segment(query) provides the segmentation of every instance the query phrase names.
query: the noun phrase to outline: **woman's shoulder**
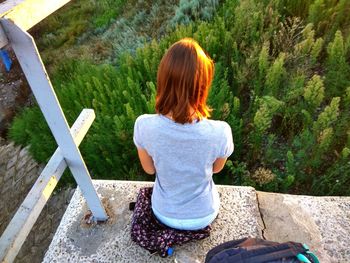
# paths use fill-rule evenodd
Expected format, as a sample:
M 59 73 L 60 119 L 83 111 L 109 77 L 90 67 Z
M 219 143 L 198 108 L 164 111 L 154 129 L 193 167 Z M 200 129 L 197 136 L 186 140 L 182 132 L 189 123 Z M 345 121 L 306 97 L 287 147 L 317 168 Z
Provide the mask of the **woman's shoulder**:
M 227 122 L 219 120 L 214 120 L 208 119 L 206 120 L 207 124 L 207 129 L 206 129 L 211 135 L 212 136 L 216 138 L 226 138 L 230 136 L 232 136 L 232 130 L 230 126 Z
M 135 122 L 145 122 L 153 120 L 158 118 L 158 114 L 141 114 L 143 115 L 138 116 Z
M 231 129 L 230 125 L 227 122 L 219 120 L 206 119 L 206 122 L 211 126 L 214 128 L 215 128 L 219 130 L 224 130 Z
M 136 120 L 135 121 L 135 126 L 149 126 L 159 121 L 159 115 L 157 114 L 144 114 L 139 116 L 138 116 Z

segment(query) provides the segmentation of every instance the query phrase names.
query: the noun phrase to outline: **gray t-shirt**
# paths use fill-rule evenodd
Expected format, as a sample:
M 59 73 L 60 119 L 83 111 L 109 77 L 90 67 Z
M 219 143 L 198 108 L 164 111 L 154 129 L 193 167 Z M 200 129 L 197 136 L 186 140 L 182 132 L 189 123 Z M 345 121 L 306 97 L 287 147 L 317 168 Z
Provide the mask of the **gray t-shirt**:
M 212 179 L 213 172 L 212 170 L 214 161 L 218 158 L 225 158 L 231 155 L 234 149 L 231 128 L 226 122 L 213 120 L 204 119 L 198 122 L 183 124 L 177 123 L 170 119 L 162 115 L 156 114 L 146 114 L 138 117 L 135 123 L 134 130 L 134 143 L 139 148 L 145 149 L 153 159 L 156 171 L 156 180 L 154 186 L 152 197 L 152 207 L 166 217 L 180 219 L 193 219 L 207 216 L 215 212 L 215 207 L 218 207 L 218 194 Z

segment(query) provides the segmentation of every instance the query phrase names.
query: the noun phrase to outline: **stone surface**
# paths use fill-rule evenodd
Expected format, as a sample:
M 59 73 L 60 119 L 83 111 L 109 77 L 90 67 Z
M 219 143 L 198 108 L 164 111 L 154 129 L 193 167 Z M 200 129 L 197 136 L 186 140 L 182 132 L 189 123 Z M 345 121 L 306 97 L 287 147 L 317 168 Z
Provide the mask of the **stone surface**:
M 260 211 L 265 225 L 264 238 L 280 242 L 291 241 L 306 243 L 316 254 L 319 258 L 321 262 L 337 262 L 346 263 L 350 262 L 350 197 L 320 197 L 278 194 L 273 193 L 257 192 Z
M 129 203 L 135 201 L 139 188 L 152 185 L 152 183 L 139 182 L 109 181 L 95 180 L 94 184 L 98 192 L 111 212 L 111 218 L 109 222 L 91 227 L 83 226 L 81 221 L 87 212 L 86 204 L 80 190 L 76 191 L 45 256 L 43 262 L 187 262 L 203 262 L 207 251 L 213 247 L 223 242 L 248 236 L 261 237 L 262 225 L 258 209 L 255 190 L 250 187 L 218 186 L 221 196 L 221 209 L 218 217 L 213 224 L 213 230 L 209 238 L 175 247 L 175 253 L 171 258 L 163 259 L 156 255 L 152 255 L 131 241 L 130 234 L 130 225 L 132 213 L 129 209 Z

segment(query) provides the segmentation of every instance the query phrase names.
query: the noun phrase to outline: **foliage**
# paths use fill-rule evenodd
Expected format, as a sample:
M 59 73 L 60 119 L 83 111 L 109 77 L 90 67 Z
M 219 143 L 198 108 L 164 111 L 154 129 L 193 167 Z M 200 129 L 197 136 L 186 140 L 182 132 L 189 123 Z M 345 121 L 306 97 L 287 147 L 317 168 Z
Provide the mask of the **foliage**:
M 345 158 L 344 157 L 342 162 L 338 162 L 333 165 L 327 170 L 325 174 L 316 180 L 313 184 L 311 193 L 317 195 L 323 195 L 326 193 L 329 195 L 343 195 L 350 196 L 350 189 L 348 186 L 350 182 L 350 166 L 349 157 Z
M 303 18 L 307 17 L 309 10 L 308 11 L 310 4 L 314 1 L 310 0 L 274 0 L 276 1 L 271 1 L 273 5 L 277 8 L 282 15 L 284 15 L 292 17 L 299 17 Z
M 69 4 L 56 14 L 48 18 L 33 29 L 35 35 L 41 35 L 37 42 L 45 63 L 51 72 L 65 59 L 83 59 L 96 63 L 105 63 L 119 65 L 120 56 L 126 52 L 135 54 L 136 50 L 152 39 L 158 39 L 168 32 L 173 30 L 177 25 L 189 24 L 196 20 L 208 20 L 212 19 L 218 7 L 218 1 L 200 0 L 187 1 L 169 0 L 144 1 L 132 0 L 128 1 L 122 0 L 106 0 L 98 1 L 90 0 L 86 1 L 78 0 Z
M 275 179 L 276 175 L 271 172 L 271 170 L 261 167 L 256 170 L 255 171 L 251 176 L 252 180 L 253 180 L 258 184 L 261 186 L 262 185 L 267 184 L 271 182 Z
M 327 84 L 329 88 L 329 95 L 334 96 L 339 96 L 343 94 L 344 90 L 350 83 L 350 67 L 346 60 L 346 52 L 343 39 L 342 33 L 339 31 L 337 31 L 334 38 L 333 42 L 329 43 L 327 50 L 328 55 L 326 63 L 326 71 L 327 69 L 326 78 Z
M 336 31 L 340 28 L 347 31 L 346 33 L 349 33 L 350 17 L 349 18 L 350 6 L 348 0 L 316 0 L 311 4 L 309 6 L 309 15 L 307 18 L 307 20 L 315 25 L 317 35 L 324 35 L 324 39 L 328 41 L 333 37 Z
M 174 27 L 178 24 L 182 24 L 187 25 L 193 21 L 198 20 L 204 20 L 208 21 L 211 20 L 219 4 L 217 0 L 180 0 L 179 4 L 175 11 L 175 15 L 170 22 L 170 26 Z
M 309 111 L 311 112 L 315 112 L 315 110 L 319 107 L 322 102 L 324 98 L 324 85 L 322 80 L 320 76 L 318 75 L 314 75 L 311 80 L 310 79 L 304 89 L 304 92 L 303 96 L 310 109 Z
M 261 149 L 263 139 L 264 135 L 271 125 L 273 116 L 278 112 L 284 103 L 278 100 L 273 97 L 266 96 L 258 100 L 260 105 L 254 116 L 253 121 L 254 130 L 250 133 L 251 148 L 252 158 L 256 159 L 258 156 Z
M 225 167 L 226 167 L 227 172 L 224 177 L 221 175 L 215 175 L 214 178 L 218 183 L 221 183 L 230 184 L 248 186 L 254 184 L 254 182 L 250 177 L 250 173 L 247 167 L 247 164 L 243 162 L 234 161 L 228 160 Z
M 283 82 L 283 78 L 285 77 L 286 73 L 286 72 L 283 66 L 285 58 L 285 54 L 284 53 L 280 53 L 279 57 L 277 58 L 268 70 L 267 73 L 265 85 L 266 86 L 266 90 L 265 94 L 275 96 L 277 95 L 279 91 L 278 89 L 282 86 Z
M 70 125 L 84 107 L 94 108 L 96 115 L 96 120 L 82 144 L 81 151 L 93 175 L 99 178 L 130 179 L 144 179 L 132 141 L 134 119 L 141 114 L 154 112 L 155 84 L 158 64 L 166 49 L 173 43 L 183 37 L 194 37 L 215 61 L 215 75 L 208 102 L 213 110 L 211 118 L 225 120 L 231 126 L 236 149 L 222 173 L 214 177 L 218 183 L 249 185 L 261 190 L 320 195 L 334 194 L 348 195 L 350 144 L 350 46 L 349 17 L 346 12 L 350 7 L 350 2 L 345 0 L 284 1 L 280 0 L 229 0 L 224 1 L 183 1 L 169 3 L 164 16 L 160 18 L 161 23 L 155 23 L 162 3 L 158 2 L 154 5 L 143 1 L 146 11 L 131 11 L 123 17 L 109 23 L 109 28 L 97 29 L 98 40 L 109 45 L 106 58 L 95 65 L 90 60 L 58 62 L 52 75 L 57 94 Z M 26 110 L 16 119 L 11 128 L 10 137 L 19 143 L 30 145 L 30 149 L 36 159 L 45 162 L 56 147 L 38 109 L 34 107 Z M 216 9 L 208 17 L 200 15 L 210 6 Z M 104 52 L 106 47 L 95 45 L 97 50 Z M 168 26 L 181 21 L 186 25 Z M 183 21 L 180 14 L 188 16 Z
M 38 45 L 43 49 L 47 50 L 47 49 L 51 50 L 63 46 L 71 45 L 76 42 L 76 38 L 86 31 L 90 31 L 96 28 L 106 26 L 119 15 L 126 0 L 101 0 L 97 1 L 89 0 L 90 1 L 77 0 L 70 3 L 63 7 L 62 11 L 48 17 L 36 26 L 33 31 L 34 35 L 38 35 L 40 31 L 41 36 L 38 41 Z

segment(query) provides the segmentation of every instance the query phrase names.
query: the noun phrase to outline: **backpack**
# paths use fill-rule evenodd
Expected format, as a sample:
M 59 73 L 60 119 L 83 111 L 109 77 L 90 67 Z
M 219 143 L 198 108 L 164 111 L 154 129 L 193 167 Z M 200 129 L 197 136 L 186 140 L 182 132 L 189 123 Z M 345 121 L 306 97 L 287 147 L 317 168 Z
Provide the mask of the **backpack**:
M 243 239 L 226 242 L 215 247 L 208 252 L 206 256 L 205 263 L 261 263 L 265 262 L 274 263 L 298 263 L 302 262 L 311 263 L 320 263 L 314 254 L 310 252 L 308 247 L 300 243 L 292 242 L 279 243 L 256 238 L 243 238 Z

